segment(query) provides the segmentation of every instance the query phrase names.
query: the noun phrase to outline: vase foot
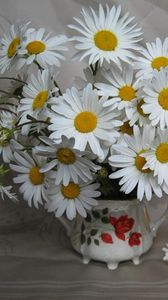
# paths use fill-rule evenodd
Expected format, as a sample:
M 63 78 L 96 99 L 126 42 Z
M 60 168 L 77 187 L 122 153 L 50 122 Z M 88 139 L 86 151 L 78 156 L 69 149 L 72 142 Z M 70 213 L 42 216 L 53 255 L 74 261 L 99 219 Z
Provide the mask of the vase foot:
M 83 263 L 85 264 L 89 264 L 90 260 L 90 258 L 85 256 L 83 258 Z
M 107 266 L 109 270 L 114 270 L 118 268 L 118 262 L 109 262 L 108 261 Z
M 134 257 L 132 260 L 135 265 L 139 265 L 140 263 L 140 258 L 138 257 Z

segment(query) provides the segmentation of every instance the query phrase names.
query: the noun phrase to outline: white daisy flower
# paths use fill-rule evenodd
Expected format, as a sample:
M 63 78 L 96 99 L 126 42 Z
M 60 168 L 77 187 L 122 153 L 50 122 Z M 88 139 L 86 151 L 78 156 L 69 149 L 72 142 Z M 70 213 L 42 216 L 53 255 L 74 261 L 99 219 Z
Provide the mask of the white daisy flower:
M 8 34 L 4 34 L 1 39 L 0 44 L 1 44 L 0 51 L 0 72 L 3 73 L 8 70 L 12 67 L 16 66 L 19 67 L 19 62 L 20 58 L 18 55 L 18 50 L 22 43 L 25 37 L 26 32 L 27 30 L 30 31 L 27 28 L 30 23 L 23 24 L 15 23 L 17 24 L 13 24 L 10 28 L 10 32 Z
M 121 189 L 124 193 L 128 194 L 136 188 L 137 188 L 137 198 L 141 201 L 145 195 L 148 201 L 152 196 L 153 191 L 158 197 L 162 197 L 162 191 L 159 185 L 158 185 L 156 177 L 154 177 L 151 169 L 145 167 L 146 159 L 142 155 L 143 153 L 147 153 L 147 149 L 148 149 L 155 136 L 155 128 L 148 126 L 144 127 L 142 134 L 137 126 L 134 126 L 134 136 L 125 135 L 124 139 L 127 146 L 119 144 L 120 145 L 114 145 L 113 148 L 117 153 L 112 155 L 109 159 L 109 162 L 112 167 L 120 168 L 121 169 L 111 174 L 110 178 L 123 178 L 119 182 L 120 185 L 122 185 Z
M 144 104 L 145 103 L 143 98 L 139 98 L 141 99 L 136 100 L 132 106 L 132 115 L 130 120 L 129 123 L 131 127 L 136 124 L 137 125 L 139 125 L 141 127 L 146 126 L 144 125 L 150 124 L 149 115 L 145 113 L 144 112 L 142 108 L 142 107 Z
M 76 217 L 76 213 L 78 212 L 81 216 L 85 218 L 87 215 L 86 210 L 90 210 L 93 206 L 97 205 L 97 201 L 93 198 L 98 197 L 102 194 L 97 190 L 100 184 L 96 183 L 90 184 L 85 184 L 70 182 L 67 186 L 61 185 L 59 185 L 54 188 L 50 191 L 49 198 L 50 200 L 47 202 L 46 207 L 47 208 L 49 212 L 55 212 L 56 217 L 61 217 L 65 212 L 67 217 L 70 221 Z
M 124 113 L 122 113 L 119 117 L 118 119 L 122 121 L 122 125 L 118 128 L 119 135 L 116 140 L 117 144 L 128 145 L 125 142 L 124 138 L 125 134 L 129 134 L 127 135 L 132 136 L 133 134 L 133 126 L 130 126 L 130 123 L 128 119 Z M 114 151 L 113 148 L 113 144 L 111 144 L 110 147 L 110 151 L 111 155 L 112 155 Z
M 112 61 L 119 65 L 120 60 L 130 62 L 135 56 L 132 50 L 139 50 L 140 48 L 137 43 L 141 38 L 142 33 L 140 28 L 136 28 L 136 24 L 132 24 L 133 17 L 128 17 L 129 14 L 127 13 L 121 17 L 121 7 L 112 6 L 111 10 L 106 4 L 106 10 L 105 12 L 101 4 L 99 6 L 99 12 L 98 16 L 92 8 L 88 9 L 82 9 L 82 19 L 78 18 L 74 18 L 77 24 L 78 25 L 69 25 L 69 27 L 79 32 L 80 36 L 74 36 L 73 40 L 77 42 L 75 48 L 79 50 L 79 53 L 81 57 L 80 60 L 89 55 L 89 64 L 93 64 L 100 60 L 101 66 L 104 60 L 109 63 Z
M 11 144 L 11 141 L 13 137 L 17 138 L 17 134 L 15 126 L 17 119 L 16 111 L 17 111 L 15 107 L 9 106 L 10 107 L 7 106 L 4 108 L 11 111 L 7 111 L 3 110 L 0 112 L 0 155 L 2 155 L 2 158 L 4 162 L 8 163 L 12 160 L 13 156 Z
M 51 139 L 55 139 L 59 143 L 63 134 L 69 138 L 74 137 L 75 141 L 74 148 L 83 151 L 85 150 L 87 145 L 89 145 L 93 153 L 100 157 L 104 155 L 100 145 L 100 141 L 109 141 L 113 143 L 115 142 L 115 138 L 118 136 L 118 132 L 114 128 L 121 125 L 123 122 L 116 120 L 118 113 L 114 112 L 110 112 L 109 109 L 103 107 L 105 101 L 107 100 L 102 97 L 100 100 L 97 91 L 92 89 L 92 85 L 88 84 L 81 94 L 75 88 L 67 89 L 67 92 L 62 97 L 58 98 L 57 104 L 52 106 L 52 110 L 56 112 L 50 120 L 51 124 L 48 129 L 54 132 L 50 136 Z
M 47 160 L 43 157 L 39 157 L 33 154 L 32 157 L 27 153 L 25 152 L 19 153 L 15 152 L 14 157 L 16 164 L 10 164 L 10 168 L 16 172 L 20 174 L 19 175 L 13 179 L 14 183 L 21 184 L 19 190 L 23 195 L 24 200 L 28 202 L 28 204 L 30 207 L 34 204 L 35 207 L 38 208 L 38 203 L 43 204 L 43 200 L 47 201 L 48 200 L 47 195 L 47 188 L 49 183 L 49 179 L 48 174 L 44 174 L 40 172 L 41 164 L 42 166 L 45 162 Z
M 13 136 L 14 132 L 14 128 L 8 129 L 10 128 L 1 127 L 0 125 L 0 155 L 5 163 L 9 163 L 12 160 L 13 156 L 13 155 L 10 142 Z M 11 114 L 10 115 L 11 117 Z M 8 124 L 9 126 L 9 123 Z
M 17 197 L 15 193 L 11 192 L 12 186 L 4 186 L 0 184 L 0 195 L 3 200 L 5 199 L 5 195 L 6 196 L 11 200 L 16 201 L 18 201 Z
M 164 261 L 168 261 L 168 243 L 165 245 L 167 246 L 161 249 L 164 251 L 164 255 L 163 259 Z
M 163 191 L 167 194 L 168 194 L 168 186 L 164 181 L 163 184 L 161 186 Z
M 4 110 L 0 111 L 0 128 L 13 129 L 14 129 L 14 128 L 16 124 L 17 118 L 17 111 L 16 107 L 6 105 L 5 108 L 7 110 Z
M 168 185 L 168 129 L 164 129 L 166 130 L 158 130 L 156 139 L 151 143 L 150 147 L 151 149 L 147 151 L 143 154 L 143 156 L 146 160 L 147 161 L 145 165 L 146 168 L 149 168 L 154 171 L 154 176 L 158 176 L 158 182 L 160 185 L 166 183 L 164 184 Z
M 47 109 L 48 111 L 47 105 L 50 104 L 54 93 L 58 91 L 58 88 L 54 87 L 51 77 L 48 70 L 43 70 L 41 73 L 40 69 L 35 77 L 32 73 L 30 79 L 27 84 L 23 87 L 23 91 L 22 93 L 24 98 L 20 100 L 20 106 L 18 110 L 20 114 L 20 119 L 19 124 L 23 124 L 28 122 L 27 115 L 29 115 L 36 119 L 45 120 L 47 119 Z M 27 134 L 32 126 L 34 124 L 29 124 L 22 127 L 22 132 L 23 134 Z M 40 126 L 44 127 L 44 123 Z
M 127 147 L 127 143 L 126 143 L 124 138 L 126 133 L 127 135 L 132 136 L 133 136 L 133 127 L 131 127 L 128 119 L 123 117 L 123 123 L 119 128 L 119 132 L 120 136 L 117 139 L 117 145 L 123 145 Z M 113 148 L 113 145 L 111 145 L 110 148 L 109 156 L 113 155 L 115 152 Z M 112 170 L 115 171 L 116 169 L 116 167 L 112 167 Z M 108 161 L 107 162 L 108 164 Z
M 82 90 L 86 87 L 88 83 L 90 83 L 94 86 L 95 83 L 98 82 L 103 82 L 104 79 L 102 75 L 102 72 L 101 68 L 98 69 L 95 76 L 94 74 L 93 76 L 93 73 L 89 67 L 83 70 L 85 78 L 86 79 L 84 79 L 80 77 L 76 77 L 74 81 L 75 86 L 79 89 Z
M 163 68 L 160 72 L 156 71 L 151 82 L 148 82 L 144 88 L 144 102 L 145 102 L 142 106 L 144 113 L 149 114 L 149 119 L 151 122 L 152 126 L 159 126 L 161 130 L 162 130 L 167 127 L 168 127 L 168 72 L 166 72 Z
M 125 142 L 124 135 L 125 137 L 125 133 L 126 134 L 130 136 L 133 136 L 133 126 L 130 126 L 130 123 L 128 119 L 126 118 L 122 121 L 124 121 L 122 125 L 119 127 L 119 131 L 120 135 L 117 139 L 117 144 L 128 145 Z M 111 155 L 113 152 L 113 144 L 111 147 Z
M 24 65 L 25 61 L 28 65 L 30 64 L 34 61 L 38 63 L 39 64 L 41 68 L 45 69 L 49 66 L 53 66 L 54 65 L 58 67 L 60 67 L 60 60 L 64 60 L 65 58 L 61 51 L 67 51 L 67 47 L 63 46 L 64 43 L 67 42 L 67 37 L 63 35 L 52 37 L 50 37 L 50 34 L 45 35 L 45 30 L 44 28 L 40 28 L 40 29 L 29 34 L 28 34 L 26 39 L 22 45 L 21 50 L 20 48 L 19 53 L 22 55 L 26 55 L 26 59 L 22 58 Z
M 144 48 L 140 51 L 144 57 L 140 57 L 136 58 L 137 62 L 135 63 L 135 67 L 139 70 L 137 73 L 137 77 L 142 78 L 152 78 L 153 74 L 153 71 L 156 70 L 160 71 L 161 68 L 166 68 L 168 65 L 168 37 L 167 39 L 166 37 L 162 44 L 162 42 L 160 38 L 156 38 L 156 41 L 151 43 L 146 43 L 146 49 Z
M 78 150 L 74 149 L 74 142 L 75 144 L 74 137 L 68 140 L 64 135 L 62 138 L 62 143 L 57 144 L 50 139 L 46 137 L 41 137 L 40 140 L 48 146 L 40 145 L 35 148 L 35 152 L 41 155 L 45 156 L 52 160 L 41 167 L 40 172 L 46 172 L 52 169 L 56 166 L 56 171 L 54 171 L 52 176 L 55 180 L 56 185 L 63 183 L 64 186 L 68 185 L 70 181 L 74 180 L 74 183 L 78 183 L 80 179 L 85 182 L 93 179 L 93 176 L 91 172 L 96 172 L 100 167 L 96 165 L 90 160 L 86 158 L 86 153 Z
M 103 74 L 108 83 L 107 84 L 103 83 L 96 83 L 95 85 L 99 90 L 99 95 L 108 97 L 108 99 L 104 104 L 105 107 L 111 107 L 111 109 L 116 109 L 116 108 L 121 111 L 124 110 L 128 118 L 131 119 L 132 115 L 132 107 L 134 103 L 138 98 L 138 89 L 140 88 L 140 84 L 138 80 L 135 80 L 134 71 L 131 65 L 125 64 L 121 71 L 119 68 L 111 67 L 111 69 L 105 72 L 103 72 Z

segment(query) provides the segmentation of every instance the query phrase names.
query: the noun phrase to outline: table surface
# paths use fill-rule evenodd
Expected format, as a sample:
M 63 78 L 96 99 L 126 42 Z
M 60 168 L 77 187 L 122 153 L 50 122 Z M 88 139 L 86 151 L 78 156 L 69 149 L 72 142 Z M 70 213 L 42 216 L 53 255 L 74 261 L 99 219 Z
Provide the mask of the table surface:
M 80 299 L 144 299 L 168 299 L 168 264 L 162 261 L 163 254 L 162 248 L 168 240 L 167 227 L 168 229 L 168 221 L 164 222 L 160 227 L 152 249 L 142 257 L 140 266 L 135 266 L 130 262 L 121 263 L 118 269 L 114 271 L 109 271 L 104 264 L 97 262 L 93 262 L 86 266 L 81 263 L 81 256 L 73 250 L 62 226 L 52 215 L 40 210 L 29 209 L 21 198 L 20 203 L 17 205 L 9 201 L 0 201 L 0 299 L 5 300 L 19 299 L 23 300 Z M 57 34 L 62 33 L 69 34 L 66 24 L 72 23 L 72 17 L 78 15 L 82 6 L 90 5 L 95 7 L 98 2 L 105 3 L 105 1 L 83 0 L 3 0 L 0 1 L 1 15 L 0 20 L 4 21 L 4 17 L 13 21 L 17 19 L 31 19 L 34 25 L 44 27 L 51 30 Z M 135 15 L 138 23 L 143 28 L 145 40 L 152 41 L 158 36 L 164 39 L 167 35 L 168 13 L 168 0 L 145 0 L 118 0 L 112 1 L 108 0 L 106 4 L 121 3 L 125 11 L 130 11 L 131 14 Z M 74 51 L 71 45 L 67 55 L 68 61 L 63 63 L 60 71 L 59 84 L 64 89 L 73 85 L 73 76 L 82 76 L 82 70 L 85 66 L 85 62 L 80 63 L 70 61 Z M 159 207 L 159 200 L 154 203 Z
M 154 241 L 152 249 L 141 257 L 141 264 L 138 266 L 133 265 L 132 261 L 120 263 L 118 269 L 114 271 L 109 271 L 104 263 L 96 262 L 92 262 L 88 265 L 83 265 L 81 256 L 72 249 L 70 242 L 62 226 L 54 216 L 41 210 L 38 211 L 27 207 L 26 203 L 22 202 L 17 205 L 8 201 L 1 202 L 0 215 L 1 213 L 0 224 L 0 299 L 7 300 L 17 299 L 26 300 L 75 299 L 136 299 L 168 299 L 168 263 L 162 261 L 163 254 L 162 248 L 167 240 L 167 233 L 168 221 L 164 222 L 159 229 L 158 234 Z M 162 211 L 164 207 L 164 201 L 156 199 L 151 208 L 151 213 L 153 209 L 153 218 L 156 218 L 156 211 L 162 205 Z

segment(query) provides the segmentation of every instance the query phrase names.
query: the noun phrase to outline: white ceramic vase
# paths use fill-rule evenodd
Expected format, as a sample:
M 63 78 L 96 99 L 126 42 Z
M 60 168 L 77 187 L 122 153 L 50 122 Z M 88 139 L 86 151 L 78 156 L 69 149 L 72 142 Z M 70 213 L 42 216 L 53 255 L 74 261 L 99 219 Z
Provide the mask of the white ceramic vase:
M 98 205 L 92 211 L 88 212 L 87 218 L 85 219 L 78 215 L 75 221 L 71 223 L 62 218 L 60 219 L 66 228 L 72 244 L 73 248 L 83 256 L 83 263 L 88 264 L 92 260 L 101 261 L 107 264 L 107 266 L 111 271 L 117 268 L 120 261 L 132 260 L 134 264 L 138 265 L 140 261 L 139 259 L 141 255 L 149 250 L 152 245 L 154 237 L 159 226 L 165 218 L 165 212 L 157 221 L 153 222 L 149 218 L 147 203 L 136 200 L 100 200 Z

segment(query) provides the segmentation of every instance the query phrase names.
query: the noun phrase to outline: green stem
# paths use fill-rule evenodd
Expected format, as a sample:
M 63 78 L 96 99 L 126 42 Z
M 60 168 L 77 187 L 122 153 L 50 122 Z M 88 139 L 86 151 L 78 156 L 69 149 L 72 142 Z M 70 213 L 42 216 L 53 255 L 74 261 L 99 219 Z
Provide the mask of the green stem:
M 15 104 L 7 102 L 3 103 L 0 103 L 0 105 L 8 105 L 15 106 Z M 0 99 L 1 101 L 1 97 Z
M 19 79 L 11 77 L 0 77 L 0 79 L 10 80 L 17 81 L 24 84 L 28 84 L 27 83 Z
M 15 96 L 14 95 L 3 90 L 0 90 L 0 92 L 11 96 Z
M 34 64 L 38 66 L 39 70 L 42 71 L 44 70 L 44 67 L 43 69 L 37 61 L 34 61 Z
M 13 114 L 18 115 L 16 113 L 6 108 L 0 108 L 1 110 L 6 111 Z
M 38 121 L 26 122 L 22 124 L 18 125 L 17 124 L 17 129 L 18 129 L 26 125 L 32 124 L 35 123 L 43 123 L 48 125 L 51 124 L 45 121 L 39 120 Z
M 90 66 L 93 76 L 94 74 L 94 69 L 92 63 Z
M 97 61 L 95 65 L 94 74 L 92 75 L 96 76 L 99 64 L 99 61 Z
M 54 85 L 58 88 L 58 92 L 61 97 L 63 95 L 60 88 L 59 87 L 59 86 L 55 80 L 54 81 Z
M 99 61 L 97 61 L 94 66 L 91 64 L 90 67 L 92 71 L 93 76 L 96 76 L 99 65 Z
M 10 96 L 8 97 L 12 97 L 19 100 L 21 98 L 13 94 L 7 92 L 3 90 L 0 90 L 0 93 L 5 93 L 3 94 Z

